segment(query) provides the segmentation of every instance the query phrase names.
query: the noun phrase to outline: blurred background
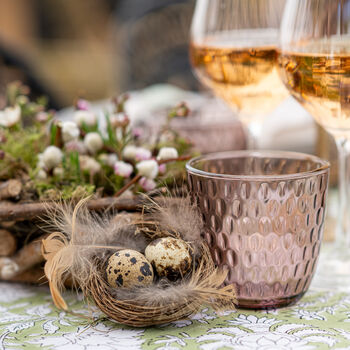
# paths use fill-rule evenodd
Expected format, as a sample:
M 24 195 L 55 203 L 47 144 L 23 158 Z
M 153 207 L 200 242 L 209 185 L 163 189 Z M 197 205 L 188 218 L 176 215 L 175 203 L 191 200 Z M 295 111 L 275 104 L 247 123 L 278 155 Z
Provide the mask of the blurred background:
M 190 71 L 187 52 L 188 48 L 188 36 L 194 1 L 139 0 L 0 0 L 0 85 L 2 90 L 7 82 L 19 79 L 29 84 L 35 93 L 49 95 L 52 107 L 59 108 L 71 105 L 77 96 L 93 100 L 102 99 L 125 90 L 140 88 L 156 83 L 166 82 L 188 89 L 196 89 L 197 84 Z
M 51 108 L 59 109 L 73 105 L 76 98 L 80 97 L 95 101 L 104 100 L 122 92 L 130 90 L 139 90 L 154 84 L 167 83 L 185 90 L 196 91 L 203 89 L 192 73 L 188 57 L 189 31 L 194 8 L 195 0 L 10 0 L 0 0 L 0 107 L 2 107 L 1 97 L 8 82 L 19 79 L 30 86 L 34 95 L 48 95 Z M 259 148 L 282 149 L 316 153 L 333 161 L 336 153 L 333 143 L 325 132 L 316 128 L 312 118 L 290 97 L 285 104 L 280 106 L 266 122 L 264 126 L 264 137 L 259 143 Z M 171 96 L 169 104 L 174 103 L 174 94 L 187 100 L 187 95 L 168 90 L 161 96 L 159 88 L 156 93 L 144 95 L 156 105 Z M 142 113 L 147 103 L 142 99 Z M 136 110 L 141 103 L 135 99 Z

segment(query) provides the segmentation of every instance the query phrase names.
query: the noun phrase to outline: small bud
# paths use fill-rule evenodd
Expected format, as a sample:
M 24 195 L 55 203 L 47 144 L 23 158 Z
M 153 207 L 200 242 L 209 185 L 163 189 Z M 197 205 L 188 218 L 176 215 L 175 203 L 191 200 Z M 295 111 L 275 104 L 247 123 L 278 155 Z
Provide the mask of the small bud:
M 158 162 L 160 160 L 165 160 L 174 159 L 178 158 L 178 153 L 176 149 L 172 147 L 165 147 L 161 148 L 158 154 L 157 158 Z
M 136 153 L 138 148 L 136 146 L 132 145 L 129 145 L 125 147 L 122 152 L 123 157 L 128 160 L 134 160 L 136 156 Z
M 17 97 L 16 102 L 21 105 L 24 105 L 28 103 L 29 101 L 29 100 L 28 96 L 22 95 L 21 95 Z
M 117 161 L 114 165 L 114 170 L 115 174 L 121 176 L 125 178 L 129 178 L 133 171 L 133 167 L 131 164 L 121 161 Z
M 164 175 L 166 172 L 167 168 L 166 164 L 160 164 L 159 167 L 159 174 Z
M 92 174 L 95 174 L 101 171 L 101 166 L 94 158 L 87 156 L 83 155 L 79 157 L 80 165 L 80 166 L 83 171 L 87 171 Z
M 2 111 L 0 111 L 0 126 L 7 127 L 11 127 L 20 122 L 21 118 L 21 111 L 20 107 L 17 105 L 13 107 L 8 107 L 6 108 Z
M 86 111 L 90 109 L 90 105 L 88 101 L 84 99 L 78 99 L 77 104 L 76 102 L 76 107 L 79 111 L 80 110 Z
M 58 177 L 62 177 L 64 174 L 64 169 L 60 167 L 55 167 L 53 170 L 53 175 Z
M 36 114 L 35 120 L 40 123 L 46 123 L 49 119 L 49 114 L 45 112 L 40 112 Z
M 150 179 L 153 179 L 157 177 L 159 169 L 158 167 L 158 163 L 154 160 L 152 159 L 150 160 L 146 160 L 142 161 L 136 165 L 139 175 L 141 175 Z
M 108 166 L 113 167 L 114 167 L 114 165 L 118 160 L 118 156 L 115 154 L 110 154 L 102 153 L 104 154 L 100 154 L 98 158 L 101 163 Z
M 85 154 L 87 153 L 87 149 L 82 141 L 75 140 L 73 141 L 68 142 L 65 144 L 65 148 L 67 152 L 77 152 L 80 154 Z
M 67 121 L 62 123 L 61 128 L 63 140 L 66 143 L 78 139 L 80 134 L 80 131 L 76 123 L 71 121 Z
M 151 191 L 155 189 L 156 188 L 156 184 L 154 180 L 146 178 L 147 177 L 142 177 L 139 182 L 139 184 L 143 189 L 143 190 L 147 191 Z
M 147 160 L 152 158 L 152 154 L 150 150 L 140 147 L 139 146 L 136 150 L 135 159 L 137 161 Z
M 50 170 L 51 169 L 61 164 L 63 156 L 62 152 L 61 151 L 58 147 L 54 146 L 50 146 L 46 148 L 41 157 L 39 157 L 39 162 L 42 161 L 46 169 Z
M 84 144 L 90 153 L 94 154 L 103 148 L 103 142 L 102 138 L 99 133 L 95 132 L 91 132 L 86 135 L 84 139 Z
M 80 128 L 83 124 L 86 124 L 88 126 L 92 126 L 96 125 L 97 121 L 95 114 L 89 111 L 83 110 L 79 110 L 74 112 L 74 120 Z
M 45 170 L 41 169 L 37 172 L 36 177 L 36 179 L 40 180 L 44 180 L 47 179 L 47 172 L 46 174 Z
M 129 118 L 123 113 L 118 113 L 110 116 L 110 122 L 113 128 L 118 128 L 122 127 L 123 128 L 128 126 L 130 122 Z

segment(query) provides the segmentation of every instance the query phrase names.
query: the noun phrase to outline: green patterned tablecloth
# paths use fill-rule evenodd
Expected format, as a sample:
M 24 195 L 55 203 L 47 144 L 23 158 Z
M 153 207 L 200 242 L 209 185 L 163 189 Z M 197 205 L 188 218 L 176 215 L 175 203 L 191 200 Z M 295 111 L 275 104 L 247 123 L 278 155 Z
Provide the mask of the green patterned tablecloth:
M 201 349 L 205 350 L 220 349 L 236 349 L 240 350 L 261 349 L 265 350 L 276 349 L 280 350 L 321 349 L 350 349 L 350 294 L 311 291 L 298 303 L 294 306 L 278 310 L 254 312 L 239 310 L 227 312 L 219 316 L 206 308 L 189 320 L 184 320 L 158 327 L 143 329 L 136 329 L 122 326 L 103 318 L 97 314 L 92 316 L 99 318 L 93 325 L 89 320 L 57 310 L 52 304 L 48 288 L 4 283 L 0 283 L 0 349 L 117 349 Z M 67 300 L 70 307 L 74 312 L 91 317 L 91 313 L 76 295 L 68 294 Z

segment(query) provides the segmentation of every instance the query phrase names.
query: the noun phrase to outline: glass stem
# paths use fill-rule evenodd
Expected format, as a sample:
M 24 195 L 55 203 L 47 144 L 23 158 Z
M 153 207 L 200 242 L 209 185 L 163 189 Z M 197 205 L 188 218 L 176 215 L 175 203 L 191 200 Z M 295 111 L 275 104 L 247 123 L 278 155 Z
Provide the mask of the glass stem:
M 336 142 L 338 150 L 339 173 L 338 192 L 339 201 L 339 206 L 337 222 L 336 243 L 340 245 L 346 245 L 346 247 L 350 247 L 350 193 L 349 189 L 350 183 L 350 163 L 349 159 L 350 155 L 350 143 L 348 139 L 343 137 L 336 138 Z

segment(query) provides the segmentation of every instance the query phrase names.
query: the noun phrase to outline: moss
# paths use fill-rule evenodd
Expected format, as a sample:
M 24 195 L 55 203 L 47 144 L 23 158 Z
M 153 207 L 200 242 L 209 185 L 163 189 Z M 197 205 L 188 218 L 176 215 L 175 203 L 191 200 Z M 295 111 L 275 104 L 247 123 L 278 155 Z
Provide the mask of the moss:
M 1 144 L 1 148 L 5 153 L 5 158 L 0 163 L 0 178 L 4 179 L 18 177 L 25 172 L 27 173 L 36 166 L 38 154 L 44 150 L 46 146 L 46 138 L 43 132 L 34 127 L 30 127 L 30 128 L 14 130 L 4 130 L 4 136 L 6 139 L 5 143 Z

